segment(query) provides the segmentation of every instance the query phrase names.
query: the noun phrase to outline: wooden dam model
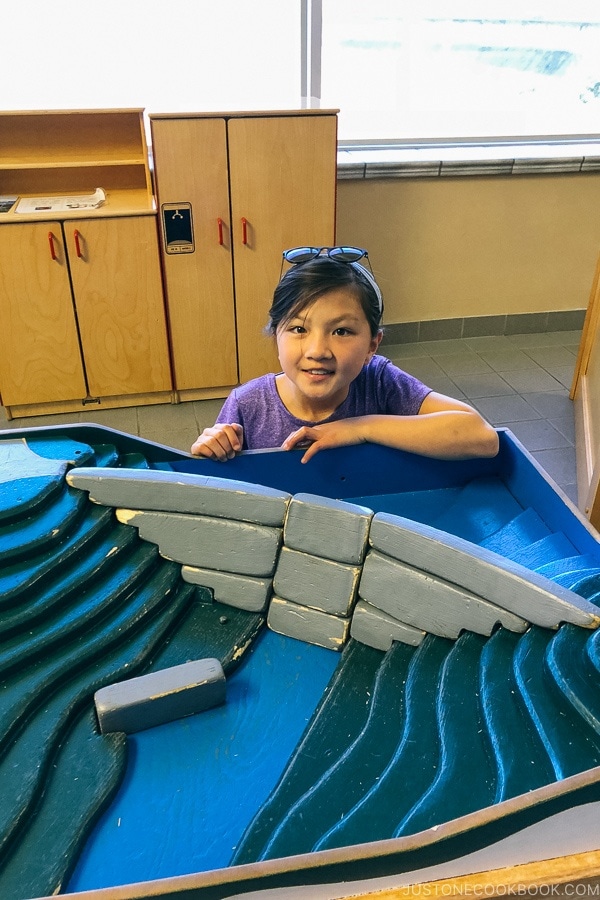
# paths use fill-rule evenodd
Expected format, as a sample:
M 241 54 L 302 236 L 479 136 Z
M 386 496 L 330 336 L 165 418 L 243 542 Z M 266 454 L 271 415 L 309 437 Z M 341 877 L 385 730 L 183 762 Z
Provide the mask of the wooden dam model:
M 83 900 L 145 898 L 303 897 L 325 900 L 600 849 L 600 544 L 594 531 L 508 431 L 500 431 L 501 451 L 495 459 L 444 463 L 369 444 L 324 452 L 302 466 L 299 452 L 248 452 L 225 464 L 211 463 L 101 426 L 77 425 L 4 431 L 0 440 L 0 898 L 18 900 L 72 893 Z

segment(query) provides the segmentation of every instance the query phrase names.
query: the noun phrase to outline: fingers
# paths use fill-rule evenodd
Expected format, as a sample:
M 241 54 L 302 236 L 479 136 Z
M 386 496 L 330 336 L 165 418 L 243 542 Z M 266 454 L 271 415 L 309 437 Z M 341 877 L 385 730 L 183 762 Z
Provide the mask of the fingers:
M 234 457 L 237 452 L 241 451 L 243 444 L 243 427 L 237 423 L 221 423 L 205 429 L 191 447 L 191 454 L 220 461 L 225 461 Z
M 293 449 L 295 447 L 304 446 L 317 439 L 318 435 L 315 428 L 307 426 L 303 426 L 299 429 L 291 433 L 286 439 L 281 446 L 282 449 L 287 450 Z
M 282 449 L 286 450 L 290 450 L 294 448 L 308 447 L 301 459 L 302 464 L 308 462 L 321 448 L 319 441 L 319 430 L 314 427 L 304 426 L 296 431 L 291 433 L 282 444 Z

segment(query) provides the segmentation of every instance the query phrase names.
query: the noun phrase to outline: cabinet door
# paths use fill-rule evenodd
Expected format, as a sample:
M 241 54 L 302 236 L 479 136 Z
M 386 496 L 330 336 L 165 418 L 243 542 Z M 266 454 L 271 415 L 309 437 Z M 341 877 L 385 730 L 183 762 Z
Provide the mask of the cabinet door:
M 86 219 L 68 222 L 64 225 L 84 359 L 90 395 L 101 397 L 171 390 L 170 367 L 157 241 L 156 222 L 153 216 L 134 217 Z
M 163 236 L 163 260 L 172 351 L 175 387 L 179 390 L 232 385 L 238 381 L 228 184 L 226 126 L 224 118 L 184 118 L 152 120 L 152 137 L 161 230 L 164 223 L 161 205 L 182 202 L 191 204 L 194 235 L 194 251 L 190 253 L 165 253 Z
M 84 399 L 86 392 L 62 230 L 60 223 L 0 225 L 0 391 L 4 405 L 13 406 L 61 400 Z
M 304 245 L 331 246 L 335 233 L 336 158 L 337 119 L 334 114 L 236 118 L 229 119 L 230 174 L 239 372 L 241 382 L 279 368 L 273 340 L 263 334 L 275 286 L 280 276 L 283 249 Z

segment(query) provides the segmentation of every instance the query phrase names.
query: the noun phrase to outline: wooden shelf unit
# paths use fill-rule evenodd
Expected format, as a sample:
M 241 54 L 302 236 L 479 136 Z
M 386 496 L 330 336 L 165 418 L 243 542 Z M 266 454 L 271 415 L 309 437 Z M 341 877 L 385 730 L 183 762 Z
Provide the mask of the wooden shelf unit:
M 142 109 L 120 110 L 63 110 L 0 112 L 0 195 L 16 194 L 19 198 L 93 192 L 99 186 L 107 192 L 107 201 L 94 214 L 101 216 L 154 213 L 153 192 Z M 89 214 L 89 209 L 64 213 L 24 214 L 16 213 L 16 204 L 10 212 L 1 214 L 0 223 L 72 218 Z
M 16 195 L 20 198 L 91 194 L 100 186 L 108 195 L 101 207 L 66 210 L 43 209 L 17 213 L 18 203 L 0 217 L 0 330 L 3 335 L 3 354 L 0 360 L 0 397 L 9 417 L 81 410 L 90 402 L 101 408 L 172 400 L 172 381 L 153 189 L 142 109 L 117 110 L 33 111 L 0 112 L 0 195 Z

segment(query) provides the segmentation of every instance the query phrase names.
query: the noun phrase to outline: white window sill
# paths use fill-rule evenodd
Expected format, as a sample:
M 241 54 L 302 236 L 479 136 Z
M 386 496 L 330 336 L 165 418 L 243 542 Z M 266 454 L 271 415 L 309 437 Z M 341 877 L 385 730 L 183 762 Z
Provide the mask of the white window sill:
M 545 144 L 540 142 L 526 144 L 508 143 L 444 146 L 440 145 L 418 146 L 403 146 L 372 148 L 343 146 L 338 148 L 337 165 L 338 179 L 345 179 L 496 175 L 543 174 L 571 174 L 600 172 L 600 140 L 579 143 L 558 141 Z

